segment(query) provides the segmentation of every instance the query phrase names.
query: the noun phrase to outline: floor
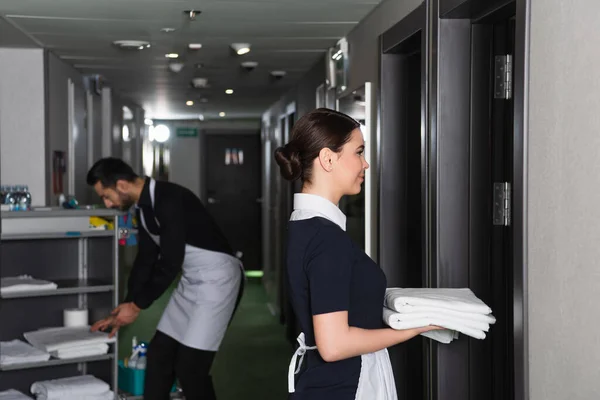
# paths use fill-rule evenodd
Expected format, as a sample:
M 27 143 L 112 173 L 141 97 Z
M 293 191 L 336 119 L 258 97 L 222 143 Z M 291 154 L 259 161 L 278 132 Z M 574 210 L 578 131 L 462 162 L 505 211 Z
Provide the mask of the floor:
M 243 298 L 214 363 L 212 373 L 218 400 L 238 400 L 243 399 L 278 400 L 287 399 L 287 374 L 289 361 L 293 353 L 293 347 L 285 338 L 285 328 L 279 322 L 278 318 L 271 314 L 267 305 L 267 296 L 259 278 L 248 278 Z M 129 356 L 133 335 L 140 341 L 150 341 L 161 314 L 175 285 L 147 310 L 143 312 L 135 323 L 122 329 L 119 336 L 119 359 Z

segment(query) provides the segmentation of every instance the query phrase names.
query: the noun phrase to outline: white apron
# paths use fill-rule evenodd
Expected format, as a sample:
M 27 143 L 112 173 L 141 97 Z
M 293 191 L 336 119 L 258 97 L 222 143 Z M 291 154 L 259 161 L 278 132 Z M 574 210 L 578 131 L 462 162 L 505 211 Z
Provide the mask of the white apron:
M 243 267 L 240 260 L 227 254 L 205 250 L 186 244 L 181 280 L 172 295 L 158 325 L 157 329 L 185 345 L 192 348 L 209 351 L 217 351 L 223 339 L 234 309 L 243 277 Z M 146 225 L 142 210 L 140 210 L 141 224 L 156 244 L 160 247 L 160 237 L 149 232 Z M 156 182 L 152 179 L 149 185 L 151 201 L 154 209 L 155 189 Z
M 393 373 L 387 348 L 379 351 L 361 356 L 361 368 L 355 400 L 397 400 L 397 395 Z M 318 217 L 327 218 L 345 230 L 345 219 L 340 217 L 341 211 L 332 203 L 324 202 L 322 198 L 317 199 L 311 195 L 303 195 L 299 197 L 297 193 L 294 200 L 296 206 L 289 220 L 296 221 Z M 295 392 L 295 376 L 300 370 L 306 351 L 318 350 L 316 346 L 306 346 L 304 333 L 300 333 L 297 339 L 299 345 L 290 362 L 288 373 L 288 389 L 289 393 Z M 298 357 L 300 358 L 296 369 L 296 365 Z

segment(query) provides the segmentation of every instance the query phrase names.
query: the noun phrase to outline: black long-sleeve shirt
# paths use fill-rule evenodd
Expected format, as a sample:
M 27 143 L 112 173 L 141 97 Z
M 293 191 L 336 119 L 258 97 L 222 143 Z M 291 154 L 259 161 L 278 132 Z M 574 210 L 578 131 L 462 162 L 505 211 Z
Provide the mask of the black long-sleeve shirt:
M 128 283 L 128 291 L 125 302 L 133 301 L 140 309 L 148 308 L 156 299 L 162 295 L 181 271 L 185 255 L 186 244 L 203 249 L 232 255 L 232 250 L 225 237 L 198 197 L 185 187 L 169 182 L 156 181 L 153 208 L 150 193 L 150 178 L 147 178 L 137 205 L 143 212 L 144 220 L 149 231 L 160 236 L 160 246 L 157 245 L 138 220 L 139 240 L 138 251 Z M 158 224 L 153 223 L 155 217 Z

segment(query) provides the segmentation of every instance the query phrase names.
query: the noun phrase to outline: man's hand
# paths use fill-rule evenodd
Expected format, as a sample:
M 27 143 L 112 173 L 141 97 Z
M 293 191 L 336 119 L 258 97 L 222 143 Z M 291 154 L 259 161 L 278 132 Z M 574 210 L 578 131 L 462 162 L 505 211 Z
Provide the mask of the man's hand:
M 122 326 L 130 324 L 135 321 L 139 314 L 141 309 L 132 302 L 121 304 L 111 312 L 111 316 L 96 322 L 91 328 L 92 332 L 100 330 L 103 331 L 112 326 L 112 330 L 109 336 L 110 338 L 114 337 L 120 328 Z

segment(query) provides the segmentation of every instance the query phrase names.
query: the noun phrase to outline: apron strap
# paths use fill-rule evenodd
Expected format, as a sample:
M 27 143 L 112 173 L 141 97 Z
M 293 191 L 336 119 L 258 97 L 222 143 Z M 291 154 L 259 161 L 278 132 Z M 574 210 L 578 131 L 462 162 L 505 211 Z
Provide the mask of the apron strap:
M 303 360 L 305 354 L 307 350 L 315 350 L 318 348 L 315 346 L 306 346 L 304 333 L 303 332 L 299 334 L 297 339 L 299 346 L 292 358 L 289 366 L 288 375 L 288 393 L 295 393 L 295 376 L 300 370 Z M 298 356 L 301 356 L 296 369 L 295 369 Z

